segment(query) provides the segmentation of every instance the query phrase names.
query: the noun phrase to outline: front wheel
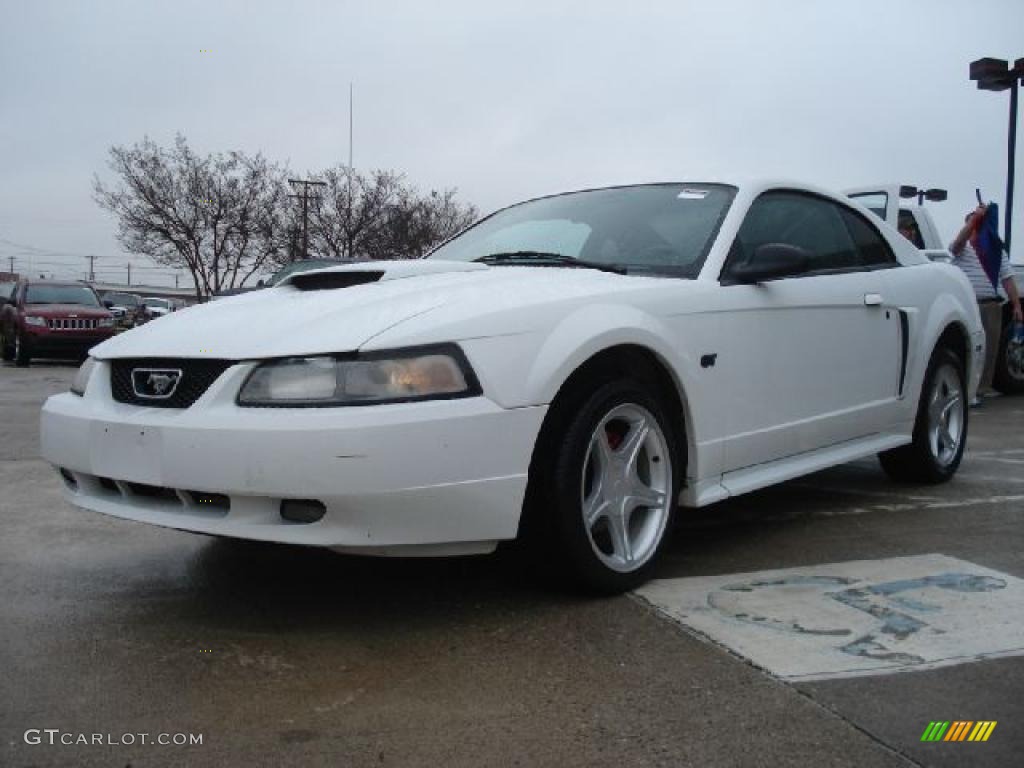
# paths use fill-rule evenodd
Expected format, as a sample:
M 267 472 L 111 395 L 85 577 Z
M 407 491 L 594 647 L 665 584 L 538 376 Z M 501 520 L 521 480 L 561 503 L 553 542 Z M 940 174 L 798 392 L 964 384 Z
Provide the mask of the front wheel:
M 968 417 L 966 376 L 963 363 L 956 354 L 946 347 L 939 347 L 933 354 L 927 369 L 919 403 L 911 444 L 878 454 L 882 467 L 892 478 L 903 481 L 937 484 L 949 480 L 955 473 L 961 461 L 967 437 Z
M 666 539 L 677 498 L 682 469 L 677 431 L 659 400 L 639 380 L 619 379 L 597 387 L 571 402 L 564 401 L 556 407 L 571 409 L 567 420 L 555 419 L 553 423 L 565 426 L 562 435 L 548 435 L 548 454 L 537 457 L 531 472 L 528 503 L 535 507 L 528 512 L 545 520 L 540 529 L 547 556 L 558 560 L 557 568 L 583 587 L 610 595 L 635 587 L 647 579 Z
M 14 346 L 14 356 L 15 364 L 20 367 L 25 367 L 29 365 L 31 360 L 31 353 L 28 345 L 25 341 L 21 331 L 16 331 Z
M 8 341 L 7 335 L 0 328 L 0 355 L 4 361 L 14 361 L 15 353 L 14 345 Z

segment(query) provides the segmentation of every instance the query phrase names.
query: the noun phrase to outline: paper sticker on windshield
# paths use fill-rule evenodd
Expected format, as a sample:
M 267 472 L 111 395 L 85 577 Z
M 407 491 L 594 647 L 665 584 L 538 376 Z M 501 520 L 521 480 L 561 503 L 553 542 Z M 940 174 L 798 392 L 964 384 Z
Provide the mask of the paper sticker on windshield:
M 706 190 L 694 189 L 683 189 L 677 196 L 678 199 L 699 200 L 704 199 L 708 193 Z

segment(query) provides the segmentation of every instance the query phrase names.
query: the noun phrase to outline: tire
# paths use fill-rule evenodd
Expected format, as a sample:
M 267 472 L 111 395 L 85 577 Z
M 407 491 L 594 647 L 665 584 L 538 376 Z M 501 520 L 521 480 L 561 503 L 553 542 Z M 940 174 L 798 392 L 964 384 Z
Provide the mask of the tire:
M 1004 324 L 995 366 L 993 381 L 993 388 L 1005 395 L 1024 394 L 1024 346 L 1012 343 L 1011 338 L 1013 330 L 1012 315 L 1011 321 Z
M 10 361 L 14 360 L 15 352 L 13 344 L 9 344 L 5 333 L 0 329 L 0 356 L 5 361 Z
M 635 377 L 621 377 L 588 387 L 579 387 L 557 400 L 543 430 L 531 466 L 523 520 L 533 521 L 526 532 L 530 551 L 538 554 L 547 570 L 588 591 L 603 594 L 617 594 L 646 582 L 668 537 L 683 472 L 684 443 L 661 400 L 653 394 L 658 388 Z
M 966 395 L 967 389 L 964 365 L 959 356 L 947 347 L 939 347 L 934 351 L 929 363 L 923 384 L 911 444 L 878 454 L 883 469 L 893 478 L 900 481 L 936 484 L 948 481 L 955 473 L 961 461 L 967 437 L 969 410 Z
M 14 356 L 15 364 L 20 367 L 26 367 L 30 364 L 31 358 L 31 352 L 27 343 L 23 339 L 23 335 L 20 331 L 16 331 L 14 350 Z

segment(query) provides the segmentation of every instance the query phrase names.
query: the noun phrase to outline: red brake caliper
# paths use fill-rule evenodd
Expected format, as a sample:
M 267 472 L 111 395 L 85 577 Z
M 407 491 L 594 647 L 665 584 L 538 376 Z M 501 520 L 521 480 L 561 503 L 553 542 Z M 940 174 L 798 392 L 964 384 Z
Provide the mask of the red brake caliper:
M 608 423 L 605 428 L 607 440 L 610 447 L 613 451 L 617 450 L 622 443 L 626 435 L 628 428 L 620 424 Z

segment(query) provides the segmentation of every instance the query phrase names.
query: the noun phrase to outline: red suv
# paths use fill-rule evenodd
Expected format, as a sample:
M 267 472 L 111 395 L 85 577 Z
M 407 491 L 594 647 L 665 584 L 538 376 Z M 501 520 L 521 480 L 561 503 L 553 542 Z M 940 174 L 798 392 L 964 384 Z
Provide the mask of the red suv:
M 114 332 L 113 314 L 106 309 L 91 286 L 81 282 L 61 282 L 49 280 L 20 280 L 11 288 L 8 283 L 0 285 L 0 348 L 4 360 L 15 360 L 18 366 L 27 366 L 33 357 L 84 358 L 91 347 L 110 337 Z

